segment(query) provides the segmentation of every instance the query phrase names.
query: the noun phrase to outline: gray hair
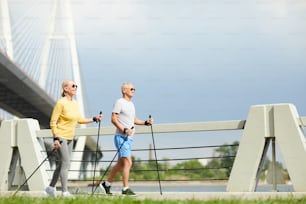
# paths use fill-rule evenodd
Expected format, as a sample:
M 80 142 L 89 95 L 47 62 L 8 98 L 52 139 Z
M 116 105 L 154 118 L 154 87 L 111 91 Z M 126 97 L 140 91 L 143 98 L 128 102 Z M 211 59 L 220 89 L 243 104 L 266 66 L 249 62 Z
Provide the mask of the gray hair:
M 133 84 L 130 82 L 124 82 L 121 87 L 121 91 L 123 95 L 123 91 L 127 86 Z

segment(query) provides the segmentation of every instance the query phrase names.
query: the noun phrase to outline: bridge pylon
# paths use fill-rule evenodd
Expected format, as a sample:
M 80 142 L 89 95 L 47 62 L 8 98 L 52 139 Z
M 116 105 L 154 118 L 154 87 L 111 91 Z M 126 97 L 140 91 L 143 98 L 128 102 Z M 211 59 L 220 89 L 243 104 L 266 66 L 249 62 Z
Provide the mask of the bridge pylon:
M 61 67 L 61 69 L 72 69 L 72 74 L 70 78 L 64 78 L 66 79 L 73 79 L 78 86 L 77 94 L 76 95 L 80 109 L 81 115 L 85 116 L 84 100 L 83 93 L 82 83 L 80 71 L 80 67 L 77 47 L 75 35 L 74 24 L 71 8 L 71 4 L 70 0 L 55 0 L 53 6 L 50 18 L 48 33 L 47 32 L 45 43 L 41 60 L 41 74 L 38 82 L 42 88 L 46 89 L 47 76 L 48 70 L 52 68 L 49 67 L 51 59 L 50 58 L 50 51 L 53 42 L 58 41 L 60 42 L 65 41 L 67 46 L 67 50 L 71 67 Z M 86 139 L 91 139 L 84 136 L 80 136 L 76 138 L 76 144 L 72 155 L 72 159 L 78 161 L 82 160 L 83 156 L 83 150 L 85 149 Z M 71 168 L 69 174 L 69 179 L 73 179 L 78 180 L 81 176 L 80 170 L 82 165 L 78 162 L 71 162 Z M 81 127 L 86 127 L 86 125 L 82 124 Z
M 1 32 L 0 33 L 0 44 L 2 40 L 4 43 L 5 54 L 11 59 L 13 59 L 14 55 L 13 52 L 12 37 L 11 26 L 9 9 L 7 0 L 0 0 L 0 25 L 2 25 L 2 28 L 0 28 L 0 32 L 1 31 L 2 31 L 2 35 L 1 37 Z

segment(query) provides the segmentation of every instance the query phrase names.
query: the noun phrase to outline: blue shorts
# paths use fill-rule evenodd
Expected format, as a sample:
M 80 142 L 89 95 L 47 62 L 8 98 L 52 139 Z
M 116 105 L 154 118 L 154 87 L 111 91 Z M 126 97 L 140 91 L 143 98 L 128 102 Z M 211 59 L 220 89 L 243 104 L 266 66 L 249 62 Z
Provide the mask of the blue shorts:
M 133 140 L 132 140 L 125 136 L 119 135 L 115 135 L 114 139 L 114 143 L 117 149 L 118 153 L 118 158 L 127 157 L 131 157 L 131 153 L 132 149 Z

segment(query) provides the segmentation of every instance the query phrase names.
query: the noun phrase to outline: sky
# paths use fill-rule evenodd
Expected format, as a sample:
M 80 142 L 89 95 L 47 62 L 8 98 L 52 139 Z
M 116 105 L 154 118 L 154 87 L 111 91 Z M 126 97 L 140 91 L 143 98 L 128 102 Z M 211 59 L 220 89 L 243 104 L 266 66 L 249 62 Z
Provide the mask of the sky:
M 93 113 L 103 110 L 106 118 L 110 118 L 111 108 L 115 99 L 121 96 L 120 89 L 122 82 L 129 81 L 133 83 L 136 89 L 134 100 L 139 118 L 144 118 L 151 114 L 158 123 L 246 119 L 250 106 L 260 104 L 283 103 L 293 103 L 301 114 L 305 115 L 304 91 L 306 71 L 305 67 L 306 63 L 306 27 L 305 23 L 306 15 L 306 4 L 302 1 L 186 1 L 135 1 L 72 1 L 73 8 L 75 13 L 75 24 L 81 65 L 86 93 L 90 108 Z M 110 120 L 104 122 L 110 125 Z
M 261 104 L 293 103 L 301 116 L 306 116 L 305 90 L 306 64 L 306 2 L 299 0 L 292 1 L 280 0 L 156 0 L 149 1 L 139 0 L 71 0 L 83 87 L 85 93 L 87 114 L 91 116 L 103 111 L 104 119 L 101 126 L 111 126 L 110 120 L 112 107 L 115 100 L 121 97 L 120 87 L 123 82 L 128 81 L 133 83 L 136 89 L 133 100 L 138 118 L 145 119 L 151 114 L 156 124 L 207 121 L 246 120 L 250 106 Z M 190 139 L 178 134 L 165 137 L 156 134 L 156 143 L 159 148 L 173 142 L 177 146 L 188 144 L 199 144 L 203 145 L 222 144 L 240 139 L 241 131 L 233 133 L 201 133 Z M 151 141 L 151 137 L 141 138 L 135 137 L 135 147 L 147 146 Z M 110 138 L 103 140 L 103 148 L 109 149 L 113 146 Z
M 113 102 L 121 96 L 120 89 L 122 82 L 129 81 L 134 84 L 136 91 L 133 99 L 138 117 L 144 119 L 149 115 L 153 116 L 155 123 L 168 123 L 233 120 L 246 120 L 250 106 L 261 104 L 293 103 L 302 117 L 306 115 L 305 91 L 306 63 L 306 3 L 302 1 L 271 0 L 267 1 L 249 0 L 210 0 L 206 1 L 196 0 L 171 0 L 153 1 L 131 0 L 127 1 L 72 1 L 75 17 L 75 22 L 80 59 L 87 98 L 92 114 L 102 110 L 105 118 L 102 124 L 106 126 L 111 125 L 110 118 Z M 203 145 L 222 144 L 241 139 L 241 132 L 203 133 L 191 138 L 175 135 L 164 137 L 157 134 L 157 147 L 164 147 L 171 143 L 178 146 L 186 144 L 195 145 L 199 144 Z M 145 139 L 136 137 L 135 146 L 140 148 L 151 142 L 149 138 Z

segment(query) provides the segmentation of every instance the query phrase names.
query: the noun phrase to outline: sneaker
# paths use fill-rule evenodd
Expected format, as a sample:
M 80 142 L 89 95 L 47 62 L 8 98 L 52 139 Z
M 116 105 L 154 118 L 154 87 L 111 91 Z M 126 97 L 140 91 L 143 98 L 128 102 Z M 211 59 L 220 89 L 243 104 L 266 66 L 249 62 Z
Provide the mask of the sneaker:
M 52 197 L 56 197 L 56 188 L 54 187 L 48 186 L 47 188 L 46 186 L 45 192 L 47 195 Z
M 126 195 L 135 196 L 136 194 L 129 188 L 125 190 L 122 190 L 122 195 Z
M 67 191 L 66 192 L 62 192 L 62 195 L 63 197 L 72 198 L 74 197 L 72 194 Z
M 102 190 L 104 190 L 105 193 L 109 195 L 113 195 L 112 194 L 110 191 L 111 186 L 106 186 L 106 184 L 104 181 L 101 185 L 101 182 L 99 185 Z

